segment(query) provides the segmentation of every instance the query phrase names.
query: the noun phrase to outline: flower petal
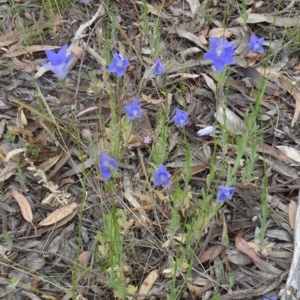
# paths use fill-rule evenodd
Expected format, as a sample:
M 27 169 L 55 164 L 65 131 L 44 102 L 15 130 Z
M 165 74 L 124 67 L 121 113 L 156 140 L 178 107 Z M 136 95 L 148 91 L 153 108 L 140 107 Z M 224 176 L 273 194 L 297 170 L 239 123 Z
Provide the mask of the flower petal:
M 214 61 L 214 65 L 217 72 L 221 72 L 224 68 L 225 66 L 225 62 L 224 62 L 220 60 L 214 60 L 213 63 Z

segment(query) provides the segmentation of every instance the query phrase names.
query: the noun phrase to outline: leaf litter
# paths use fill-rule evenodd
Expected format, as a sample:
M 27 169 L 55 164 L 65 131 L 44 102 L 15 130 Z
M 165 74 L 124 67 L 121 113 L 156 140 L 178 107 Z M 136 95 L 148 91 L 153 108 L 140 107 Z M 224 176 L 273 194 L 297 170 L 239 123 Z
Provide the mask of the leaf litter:
M 186 132 L 195 156 L 191 162 L 191 195 L 182 201 L 180 211 L 185 218 L 202 205 L 194 200 L 201 187 L 206 187 L 204 175 L 209 165 L 213 148 L 211 138 L 199 139 L 194 132 L 208 124 L 217 124 L 216 134 L 220 134 L 220 126 L 233 136 L 246 134 L 243 112 L 250 112 L 263 77 L 267 79 L 265 93 L 262 100 L 262 126 L 268 127 L 257 150 L 261 156 L 255 166 L 256 178 L 253 182 L 243 182 L 242 178 L 236 185 L 237 195 L 234 203 L 223 206 L 215 223 L 207 219 L 207 227 L 199 246 L 198 260 L 194 261 L 193 270 L 180 297 L 211 299 L 214 288 L 212 282 L 221 281 L 221 299 L 260 299 L 278 294 L 279 287 L 284 286 L 292 261 L 291 253 L 299 251 L 293 243 L 293 234 L 297 226 L 298 197 L 295 193 L 300 187 L 298 172 L 300 135 L 298 127 L 300 108 L 298 63 L 296 53 L 288 49 L 276 49 L 280 56 L 288 56 L 287 60 L 274 59 L 275 68 L 261 69 L 260 61 L 268 62 L 266 57 L 247 53 L 247 41 L 252 31 L 268 37 L 271 23 L 278 29 L 300 27 L 298 14 L 290 16 L 287 4 L 278 17 L 273 6 L 255 5 L 253 1 L 248 1 L 247 20 L 238 16 L 241 9 L 235 4 L 231 4 L 229 18 L 223 22 L 223 11 L 228 1 L 214 1 L 210 9 L 212 23 L 205 20 L 198 1 L 189 0 L 183 5 L 184 1 L 169 1 L 162 6 L 153 1 L 147 1 L 147 13 L 154 20 L 159 16 L 162 20 L 162 49 L 168 65 L 165 83 L 170 89 L 168 94 L 159 93 L 160 82 L 151 79 L 139 86 L 137 79 L 142 77 L 137 66 L 152 61 L 141 49 L 151 49 L 148 39 L 140 25 L 143 2 L 116 1 L 111 9 L 117 16 L 118 43 L 111 41 L 114 50 L 123 50 L 136 65 L 124 75 L 129 87 L 125 98 L 137 93 L 145 111 L 145 118 L 136 122 L 131 140 L 127 148 L 129 159 L 121 165 L 123 179 L 117 182 L 119 205 L 128 216 L 128 220 L 119 224 L 131 224 L 123 231 L 127 242 L 132 242 L 132 253 L 128 252 L 128 263 L 136 271 L 125 277 L 132 285 L 127 288 L 138 300 L 149 297 L 166 298 L 172 274 L 180 281 L 188 266 L 184 262 L 176 272 L 167 262 L 173 259 L 179 244 L 184 242 L 184 234 L 179 232 L 173 240 L 164 233 L 164 224 L 171 216 L 169 195 L 164 191 L 154 190 L 154 195 L 148 194 L 141 165 L 147 165 L 149 157 L 143 138 L 146 134 L 155 139 L 160 128 L 154 119 L 159 107 L 163 104 L 169 112 L 181 105 L 190 112 L 191 120 Z M 0 182 L 4 185 L 0 208 L 2 232 L 6 231 L 13 243 L 1 253 L 0 262 L 7 264 L 15 262 L 28 267 L 50 278 L 62 271 L 65 275 L 60 278 L 60 284 L 56 286 L 41 279 L 40 284 L 46 296 L 59 300 L 66 282 L 72 283 L 68 271 L 75 259 L 78 235 L 75 229 L 79 224 L 78 214 L 82 191 L 82 174 L 90 171 L 81 222 L 83 246 L 87 252 L 81 251 L 80 261 L 89 264 L 89 258 L 97 244 L 90 243 L 103 225 L 102 218 L 110 209 L 110 194 L 100 200 L 96 190 L 102 188 L 103 181 L 93 172 L 98 160 L 85 142 L 90 137 L 96 144 L 104 143 L 109 146 L 111 129 L 107 128 L 103 137 L 97 122 L 100 118 L 105 126 L 110 117 L 110 110 L 106 76 L 98 67 L 107 65 L 101 46 L 96 40 L 104 37 L 102 26 L 107 17 L 106 6 L 91 4 L 89 14 L 84 18 L 75 6 L 63 14 L 68 23 L 78 16 L 76 31 L 67 30 L 62 19 L 55 23 L 56 35 L 49 39 L 37 29 L 49 26 L 41 13 L 41 6 L 29 15 L 20 8 L 26 30 L 16 27 L 12 10 L 4 18 L 0 9 L 1 37 L 0 82 L 1 148 Z M 44 49 L 59 49 L 62 41 L 67 44 L 76 56 L 67 87 L 68 94 L 79 106 L 77 113 L 79 132 L 90 132 L 81 139 L 82 153 L 73 145 L 77 143 L 69 122 L 73 105 L 66 105 L 59 100 L 65 93 L 40 64 Z M 210 62 L 203 60 L 203 54 L 207 51 L 209 37 L 224 36 L 235 41 L 237 52 L 227 88 L 216 86 L 215 75 Z M 79 275 L 96 283 L 74 287 L 79 297 L 109 298 L 113 296 L 105 273 L 101 279 L 98 264 L 92 264 Z M 270 213 L 265 245 L 261 245 L 256 237 L 262 229 L 259 221 L 262 192 L 262 162 L 267 162 L 270 181 L 267 188 Z M 185 172 L 185 150 L 176 131 L 171 126 L 168 146 L 170 154 L 166 165 L 175 172 Z M 223 160 L 225 150 L 234 161 L 236 153 L 229 147 L 218 150 L 220 155 L 216 167 L 220 172 L 220 178 L 226 179 L 225 169 L 231 164 Z M 36 86 L 47 99 L 48 118 L 39 113 L 36 98 Z M 34 299 L 35 293 L 30 294 L 21 281 L 17 286 L 21 292 L 15 296 L 20 300 L 25 295 Z M 94 85 L 87 70 L 95 69 L 100 88 L 88 89 Z M 266 38 L 264 44 L 273 58 L 275 41 L 271 42 Z M 232 273 L 235 279 L 234 285 L 230 285 L 225 277 Z M 23 41 L 33 34 L 35 41 L 30 45 Z M 4 300 L 9 291 L 5 288 L 0 295 Z M 3 0 L 2 6 L 8 12 L 9 4 Z M 65 129 L 62 135 L 53 124 Z M 175 92 L 182 89 L 184 93 L 183 98 Z M 2 276 L 1 287 L 8 284 Z M 28 75 L 35 72 L 35 82 Z M 23 273 L 16 270 L 15 279 Z M 127 18 L 129 10 L 135 17 Z M 11 62 L 17 67 L 10 71 Z M 224 107 L 225 91 L 228 101 Z M 29 244 L 33 238 L 39 243 Z M 5 241 L 3 233 L 0 247 Z M 278 30 L 276 39 L 281 38 Z M 39 20 L 33 20 L 39 14 Z

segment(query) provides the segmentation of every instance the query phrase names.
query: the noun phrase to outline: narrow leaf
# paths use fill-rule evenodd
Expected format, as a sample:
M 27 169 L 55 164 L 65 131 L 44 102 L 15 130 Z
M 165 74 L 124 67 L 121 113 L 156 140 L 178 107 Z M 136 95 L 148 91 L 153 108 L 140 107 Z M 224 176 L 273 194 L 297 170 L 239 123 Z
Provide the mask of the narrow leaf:
M 20 207 L 22 215 L 26 221 L 32 224 L 33 216 L 32 211 L 30 205 L 27 200 L 22 194 L 15 190 L 12 190 L 11 192 L 13 197 L 14 197 Z
M 79 206 L 75 203 L 72 203 L 56 210 L 52 213 L 45 219 L 39 223 L 39 226 L 48 226 L 53 224 L 63 219 L 72 213 L 74 209 L 75 209 Z

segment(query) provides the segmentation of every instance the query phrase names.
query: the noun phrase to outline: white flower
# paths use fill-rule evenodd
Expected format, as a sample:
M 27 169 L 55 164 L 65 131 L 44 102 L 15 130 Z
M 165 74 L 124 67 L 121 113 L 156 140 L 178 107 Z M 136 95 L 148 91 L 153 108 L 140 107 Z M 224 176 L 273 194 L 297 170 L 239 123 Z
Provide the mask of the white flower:
M 206 127 L 198 131 L 197 134 L 199 137 L 203 136 L 208 135 L 214 132 L 214 128 L 213 126 L 210 126 Z

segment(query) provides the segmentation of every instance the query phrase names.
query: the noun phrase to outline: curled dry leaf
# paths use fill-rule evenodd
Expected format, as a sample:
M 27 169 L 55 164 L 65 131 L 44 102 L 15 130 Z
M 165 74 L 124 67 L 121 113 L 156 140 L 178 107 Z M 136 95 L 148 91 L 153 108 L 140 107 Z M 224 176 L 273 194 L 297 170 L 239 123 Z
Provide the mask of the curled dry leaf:
M 146 295 L 148 294 L 151 289 L 153 285 L 156 281 L 159 275 L 158 270 L 152 270 L 149 274 L 145 279 L 139 289 L 139 294 Z M 146 297 L 138 297 L 137 300 L 142 300 Z
M 19 149 L 15 149 L 7 153 L 7 154 L 5 158 L 5 162 L 8 162 L 13 156 L 26 151 L 28 150 L 25 148 L 17 148 Z
M 59 221 L 63 219 L 72 213 L 78 206 L 76 203 L 72 203 L 70 204 L 65 206 L 61 208 L 56 210 L 52 213 L 45 219 L 39 223 L 39 226 L 48 226 L 58 222 Z
M 289 216 L 289 221 L 291 229 L 295 230 L 295 225 L 297 209 L 297 203 L 294 201 L 290 201 L 289 206 L 288 212 Z
M 198 260 L 202 263 L 204 263 L 208 261 L 213 261 L 213 259 L 217 257 L 221 252 L 224 248 L 222 245 L 216 245 L 207 249 Z
M 260 258 L 252 247 L 249 246 L 248 242 L 244 239 L 238 236 L 236 236 L 235 239 L 235 245 L 238 250 L 244 253 L 249 256 L 252 260 L 256 262 L 260 262 L 261 260 Z

